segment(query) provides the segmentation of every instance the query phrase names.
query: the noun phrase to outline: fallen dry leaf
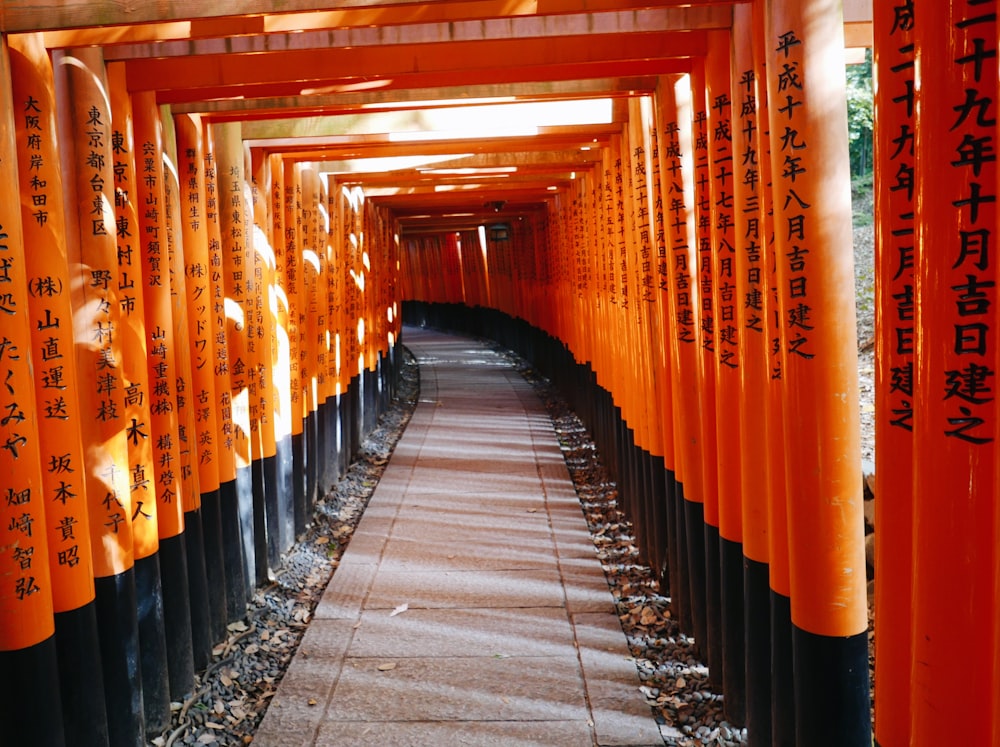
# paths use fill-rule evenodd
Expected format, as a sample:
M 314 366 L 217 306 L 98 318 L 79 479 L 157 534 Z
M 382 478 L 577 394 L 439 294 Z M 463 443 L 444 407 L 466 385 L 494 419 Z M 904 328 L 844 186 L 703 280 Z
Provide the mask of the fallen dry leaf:
M 377 666 L 378 671 L 390 671 L 396 668 L 396 663 L 387 663 Z
M 408 603 L 403 603 L 395 608 L 390 614 L 389 616 L 392 617 L 402 613 L 408 610 Z

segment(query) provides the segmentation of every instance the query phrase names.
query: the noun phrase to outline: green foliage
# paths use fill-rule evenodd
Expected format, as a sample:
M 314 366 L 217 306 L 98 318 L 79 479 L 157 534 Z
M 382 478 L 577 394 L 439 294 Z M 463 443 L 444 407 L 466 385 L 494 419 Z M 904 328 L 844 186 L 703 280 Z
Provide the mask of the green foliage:
M 862 176 L 870 172 L 872 167 L 872 158 L 874 111 L 871 50 L 868 49 L 863 63 L 848 65 L 846 70 L 848 131 L 851 163 L 851 172 L 853 176 Z

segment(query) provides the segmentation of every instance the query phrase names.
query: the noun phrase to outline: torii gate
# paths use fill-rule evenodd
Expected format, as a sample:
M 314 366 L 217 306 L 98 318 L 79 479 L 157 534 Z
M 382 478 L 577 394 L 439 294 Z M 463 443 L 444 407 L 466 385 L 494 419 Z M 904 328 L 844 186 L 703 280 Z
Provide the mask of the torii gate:
M 303 525 L 313 497 L 336 479 L 390 392 L 403 308 L 446 316 L 447 304 L 489 309 L 557 339 L 616 411 L 633 465 L 619 465 L 624 497 L 647 561 L 669 583 L 677 615 L 698 641 L 735 721 L 747 721 L 752 744 L 805 744 L 805 724 L 831 746 L 871 742 L 848 172 L 841 70 L 845 48 L 873 47 L 876 66 L 877 394 L 876 743 L 881 744 L 1000 743 L 1000 643 L 994 622 L 998 592 L 994 297 L 996 19 L 994 2 L 909 0 L 878 4 L 821 0 L 731 2 L 523 0 L 361 1 L 334 7 L 305 0 L 196 3 L 24 2 L 3 3 L 0 242 L 0 492 L 0 659 L 4 668 L 0 729 L 15 740 L 62 744 L 64 734 L 93 734 L 92 744 L 139 743 L 169 715 L 169 705 Z M 447 103 L 480 106 L 512 98 L 520 102 L 612 98 L 611 122 L 547 126 L 533 135 L 443 141 L 393 129 Z M 352 161 L 406 155 L 435 157 L 437 164 L 369 174 Z M 137 615 L 137 596 L 162 601 L 160 615 Z M 958 719 L 952 689 L 965 683 Z

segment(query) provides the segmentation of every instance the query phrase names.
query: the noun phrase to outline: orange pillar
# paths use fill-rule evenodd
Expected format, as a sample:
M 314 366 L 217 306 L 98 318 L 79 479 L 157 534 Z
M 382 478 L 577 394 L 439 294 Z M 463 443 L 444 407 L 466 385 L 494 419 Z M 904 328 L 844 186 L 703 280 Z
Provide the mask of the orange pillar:
M 151 240 L 159 247 L 159 230 L 147 234 L 147 206 L 139 210 L 140 196 L 135 160 L 131 103 L 126 89 L 123 63 L 115 63 L 108 67 L 112 124 L 111 147 L 115 192 L 116 235 L 118 251 L 118 284 L 123 336 L 124 418 L 129 459 L 136 580 L 143 699 L 147 733 L 158 734 L 168 727 L 170 718 L 170 699 L 159 541 L 160 475 L 163 469 L 155 452 L 156 436 L 153 431 L 154 394 L 151 387 L 149 366 L 152 346 L 147 333 L 144 266 L 141 257 L 143 244 Z M 175 498 L 178 493 L 172 477 L 168 489 Z
M 188 563 L 203 566 L 208 589 L 204 600 L 195 595 L 196 585 L 192 583 L 192 609 L 203 607 L 208 613 L 210 643 L 225 638 L 226 612 L 226 581 L 224 569 L 219 487 L 220 483 L 218 448 L 219 434 L 217 415 L 214 366 L 216 361 L 213 324 L 211 271 L 209 253 L 205 177 L 205 152 L 202 125 L 197 115 L 176 115 L 174 121 L 179 182 L 179 202 L 183 207 L 180 223 L 184 292 L 177 301 L 186 305 L 191 376 L 187 399 L 194 412 L 194 427 L 188 436 L 194 449 L 200 493 L 200 508 L 185 512 L 186 531 L 194 531 L 202 537 L 200 562 L 189 544 Z
M 253 532 L 253 478 L 250 471 L 250 420 L 249 395 L 246 391 L 244 337 L 246 327 L 245 296 L 245 247 L 243 243 L 243 197 L 242 180 L 243 148 L 234 126 L 206 124 L 205 133 L 207 212 L 209 223 L 209 252 L 212 274 L 216 343 L 215 357 L 216 395 L 219 400 L 219 486 L 226 575 L 226 603 L 229 620 L 238 620 L 244 617 L 254 577 Z
M 698 346 L 699 286 L 696 280 L 697 258 L 695 231 L 693 125 L 690 76 L 684 75 L 661 78 L 659 91 L 663 130 L 659 148 L 670 265 L 669 336 L 678 494 L 675 537 L 678 547 L 678 588 L 671 591 L 679 597 L 679 620 L 684 629 L 694 631 L 705 627 L 694 624 L 695 607 L 704 624 L 703 573 L 696 590 L 690 568 L 693 561 L 688 542 L 690 531 L 702 532 L 701 522 L 694 530 L 689 526 L 688 515 L 704 513 L 702 506 L 688 507 L 688 503 L 701 503 L 703 494 L 703 470 L 701 458 L 701 399 L 699 395 L 698 362 L 701 352 Z
M 28 308 L 31 319 L 32 350 L 46 520 L 63 712 L 68 734 L 92 733 L 94 745 L 107 744 L 107 724 L 99 650 L 89 523 L 84 482 L 79 479 L 84 460 L 73 335 L 64 198 L 55 126 L 55 94 L 52 65 L 40 35 L 15 36 L 10 49 L 21 211 L 25 244 L 36 248 L 23 257 L 28 280 Z M 58 370 L 63 376 L 62 382 L 46 386 Z
M 272 243 L 273 225 L 270 212 L 271 202 L 271 181 L 270 162 L 260 150 L 251 152 L 250 157 L 253 220 L 250 227 L 252 234 L 251 256 L 256 292 L 254 302 L 256 359 L 257 363 L 255 418 L 252 425 L 259 451 L 259 474 L 263 484 L 263 516 L 265 528 L 267 561 L 270 568 L 280 567 L 282 547 L 280 508 L 282 496 L 279 489 L 277 447 L 275 428 L 274 403 L 275 398 L 273 352 L 275 327 L 273 290 L 275 267 L 275 256 Z
M 299 164 L 290 162 L 284 164 L 285 218 L 285 261 L 282 281 L 288 312 L 289 378 L 290 429 L 292 441 L 292 457 L 294 530 L 297 535 L 305 530 L 306 523 L 305 482 L 305 443 L 303 417 L 303 389 L 301 381 L 301 353 L 302 339 L 300 317 L 300 292 L 302 281 L 301 232 L 301 168 Z
M 785 407 L 785 328 L 778 274 L 778 260 L 773 209 L 773 189 L 768 88 L 766 75 L 768 48 L 766 25 L 767 6 L 762 2 L 752 5 L 753 34 L 752 39 L 755 71 L 760 173 L 760 211 L 763 240 L 766 293 L 764 300 L 764 315 L 768 349 L 767 433 L 766 487 L 768 498 L 767 524 L 770 598 L 770 721 L 767 741 L 761 742 L 754 738 L 756 744 L 794 745 L 795 741 L 795 702 L 793 680 L 791 602 L 791 586 L 789 564 L 788 521 L 784 415 Z
M 183 519 L 188 601 L 190 616 L 193 666 L 196 671 L 207 665 L 215 639 L 211 635 L 210 594 L 205 563 L 204 534 L 202 519 L 201 486 L 197 443 L 199 404 L 196 398 L 192 361 L 191 329 L 189 325 L 186 269 L 183 244 L 184 224 L 187 217 L 181 214 L 182 203 L 187 211 L 191 205 L 183 203 L 179 178 L 174 120 L 167 108 L 159 107 L 159 122 L 162 129 L 164 176 L 164 201 L 166 216 L 166 243 L 170 272 L 171 308 L 174 342 L 176 404 L 179 418 L 177 438 L 181 480 L 181 509 Z
M 738 338 L 740 478 L 745 643 L 746 719 L 751 746 L 771 745 L 771 697 L 770 616 L 767 477 L 770 445 L 768 437 L 769 343 L 767 310 L 768 285 L 766 247 L 770 237 L 766 230 L 762 196 L 766 185 L 761 174 L 768 155 L 762 152 L 758 126 L 760 89 L 763 85 L 763 71 L 755 62 L 752 45 L 753 5 L 743 4 L 734 7 L 732 59 L 732 138 L 734 205 L 735 293 L 737 304 L 734 321 Z
M 769 4 L 766 40 L 775 240 L 786 355 L 783 377 L 787 399 L 785 416 L 791 608 L 797 742 L 841 746 L 871 744 L 866 582 L 864 556 L 853 256 L 843 248 L 851 246 L 851 209 L 843 61 L 843 21 L 839 8 L 808 0 Z M 830 726 L 817 732 L 817 723 Z
M 874 673 L 878 686 L 875 726 L 876 743 L 884 745 L 910 744 L 910 710 L 912 639 L 913 503 L 914 302 L 916 250 L 914 223 L 916 190 L 915 171 L 915 61 L 913 49 L 913 16 L 902 6 L 875 3 L 874 14 L 875 115 L 874 169 L 876 210 L 875 283 L 877 316 L 880 322 L 875 339 L 875 367 L 877 403 L 875 414 L 875 495 L 875 525 L 879 528 L 875 552 L 875 637 L 879 644 Z
M 693 124 L 694 194 L 696 255 L 695 279 L 698 284 L 698 337 L 701 355 L 698 361 L 698 394 L 701 399 L 701 442 L 700 455 L 703 465 L 702 511 L 692 517 L 688 526 L 689 552 L 698 555 L 699 561 L 691 560 L 692 585 L 703 601 L 695 607 L 696 638 L 699 650 L 709 668 L 709 681 L 718 687 L 722 686 L 722 641 L 721 592 L 719 570 L 719 514 L 716 411 L 716 363 L 718 355 L 717 314 L 714 303 L 714 289 L 717 283 L 713 264 L 712 229 L 713 180 L 710 154 L 714 132 L 709 123 L 705 60 L 699 59 L 693 62 L 690 76 Z M 699 625 L 699 614 L 704 616 L 704 623 Z M 688 504 L 688 508 L 697 508 L 697 504 Z
M 710 33 L 705 66 L 708 110 L 711 211 L 712 260 L 714 273 L 713 304 L 715 331 L 715 371 L 716 387 L 715 416 L 717 440 L 716 462 L 719 512 L 719 552 L 708 560 L 719 563 L 719 577 L 722 648 L 721 673 L 726 717 L 733 724 L 744 724 L 746 716 L 742 506 L 741 497 L 742 447 L 740 429 L 731 427 L 733 413 L 739 414 L 744 406 L 741 389 L 738 310 L 742 309 L 742 301 L 737 292 L 736 261 L 735 199 L 736 185 L 733 151 L 733 121 L 736 113 L 733 101 L 731 81 L 732 35 L 725 30 Z
M 247 235 L 247 211 L 252 208 L 244 192 L 246 187 L 243 145 L 239 123 L 222 123 L 210 125 L 213 133 L 217 171 L 217 183 L 227 330 L 229 389 L 232 412 L 232 433 L 236 470 L 236 493 L 239 510 L 241 542 L 245 576 L 244 594 L 247 601 L 256 582 L 262 561 L 266 564 L 266 558 L 257 558 L 258 539 L 255 534 L 255 509 L 251 417 L 251 377 L 255 375 L 255 353 L 250 347 L 250 333 L 254 330 L 252 305 L 255 292 L 252 263 Z
M 137 92 L 132 95 L 133 147 L 137 155 L 135 177 L 131 191 L 141 208 L 136 235 L 136 248 L 141 258 L 141 291 L 144 301 L 150 417 L 149 435 L 156 467 L 155 494 L 157 507 L 160 563 L 161 568 L 170 699 L 179 700 L 192 689 L 194 682 L 190 598 L 187 573 L 188 562 L 184 534 L 184 478 L 180 452 L 180 396 L 186 400 L 187 392 L 178 390 L 179 374 L 174 322 L 169 241 L 167 223 L 169 208 L 166 202 L 162 131 L 154 92 Z M 182 411 L 185 417 L 191 408 L 184 407 Z
M 318 404 L 319 388 L 318 335 L 319 293 L 322 265 L 317 249 L 317 215 L 319 204 L 318 174 L 310 164 L 301 169 L 302 206 L 301 210 L 303 223 L 300 235 L 299 258 L 301 277 L 299 316 L 300 349 L 299 362 L 299 372 L 302 389 L 302 409 L 305 463 L 305 511 L 308 518 L 318 497 L 318 472 L 321 455 L 319 443 Z
M 913 306 L 915 340 L 901 331 L 903 345 L 911 341 L 915 359 L 914 383 L 913 571 L 910 745 L 990 743 L 997 703 L 994 699 L 992 649 L 995 639 L 997 604 L 994 592 L 997 431 L 994 368 L 997 364 L 995 247 L 997 176 L 996 165 L 997 29 L 995 7 L 970 0 L 949 3 L 915 2 L 913 33 L 917 88 L 915 140 L 917 225 Z M 957 719 L 941 708 L 947 680 L 959 676 L 967 688 Z M 948 642 L 959 642 L 961 656 L 952 656 Z
M 8 165 L 0 179 L 0 316 L 3 320 L 0 344 L 0 481 L 4 509 L 0 526 L 0 666 L 4 672 L 0 689 L 0 711 L 5 739 L 21 744 L 65 744 L 61 701 L 53 695 L 60 690 L 45 505 L 47 490 L 43 482 L 39 433 L 31 415 L 37 405 L 32 357 L 34 349 L 30 328 L 27 273 L 16 163 L 15 112 L 23 116 L 23 103 L 16 105 L 11 88 L 11 68 L 6 38 L 0 40 L 0 100 L 4 111 L 0 134 L 0 161 Z
M 210 331 L 214 346 L 213 371 L 215 382 L 215 400 L 213 404 L 216 410 L 218 431 L 216 446 L 219 475 L 219 498 L 226 594 L 226 617 L 228 621 L 240 620 L 244 615 L 247 601 L 247 586 L 240 515 L 240 495 L 237 483 L 237 468 L 230 372 L 232 358 L 229 348 L 229 323 L 226 291 L 225 269 L 219 212 L 226 208 L 221 194 L 213 128 L 205 124 L 203 132 L 205 147 L 205 211 L 208 239 L 208 258 L 211 320 Z
M 116 230 L 111 121 L 103 57 L 97 48 L 54 54 L 59 142 L 67 144 L 62 153 L 65 171 L 73 176 L 65 181 L 66 204 L 77 207 L 67 212 L 70 230 L 68 253 L 70 265 L 78 270 L 71 284 L 84 454 L 85 486 L 90 522 L 100 643 L 110 741 L 117 744 L 141 743 L 145 737 L 140 678 L 131 492 L 123 375 L 124 329 L 122 317 Z
M 290 352 L 289 337 L 289 305 L 285 279 L 287 256 L 284 162 L 279 154 L 268 155 L 270 180 L 270 219 L 272 223 L 270 251 L 266 257 L 271 273 L 271 287 L 268 295 L 272 319 L 271 342 L 271 359 L 272 413 L 275 444 L 275 477 L 278 514 L 278 543 L 282 552 L 287 551 L 295 541 L 293 495 L 293 454 L 291 422 Z

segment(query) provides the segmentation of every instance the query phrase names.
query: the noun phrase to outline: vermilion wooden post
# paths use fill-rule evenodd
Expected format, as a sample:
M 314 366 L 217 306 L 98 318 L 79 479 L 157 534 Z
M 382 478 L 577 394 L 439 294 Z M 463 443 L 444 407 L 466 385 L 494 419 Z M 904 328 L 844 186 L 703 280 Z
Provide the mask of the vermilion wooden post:
M 99 50 L 88 48 L 54 55 L 58 131 L 65 171 L 73 176 L 65 181 L 66 203 L 77 207 L 66 212 L 71 230 L 68 243 L 68 261 L 79 273 L 71 282 L 81 416 L 87 500 L 90 523 L 98 623 L 110 744 L 141 744 L 145 738 L 139 656 L 130 477 L 125 415 L 123 371 L 123 338 L 117 257 L 114 184 L 111 149 L 111 117 L 103 58 Z M 50 372 L 48 383 L 56 384 L 61 370 Z
M 875 660 L 875 678 L 878 684 L 875 726 L 876 744 L 910 744 L 910 708 L 912 644 L 913 520 L 913 469 L 915 313 L 914 300 L 917 245 L 914 224 L 916 192 L 916 102 L 913 33 L 915 18 L 912 5 L 889 3 L 873 4 L 875 95 L 875 112 L 878 123 L 874 133 L 875 235 L 875 289 L 879 323 L 875 340 L 876 365 L 875 456 L 875 525 L 879 528 L 875 552 L 875 635 L 879 652 Z
M 648 315 L 647 336 L 641 343 L 647 352 L 647 363 L 652 389 L 653 406 L 647 415 L 655 435 L 655 451 L 651 453 L 650 489 L 647 496 L 649 531 L 651 541 L 652 569 L 658 579 L 667 565 L 666 488 L 668 482 L 672 483 L 673 459 L 672 420 L 663 417 L 663 407 L 670 399 L 670 385 L 666 352 L 666 298 L 660 287 L 659 261 L 665 262 L 666 253 L 656 136 L 651 97 L 630 100 L 630 129 L 633 140 L 633 171 L 635 175 L 637 240 L 640 254 L 640 302 Z
M 692 531 L 687 516 L 704 512 L 701 507 L 688 508 L 687 503 L 700 501 L 703 494 L 703 482 L 701 456 L 701 400 L 699 394 L 698 361 L 702 351 L 698 348 L 699 288 L 696 278 L 697 250 L 694 228 L 694 144 L 690 76 L 662 77 L 660 84 L 663 136 L 660 140 L 661 167 L 670 262 L 670 355 L 678 490 L 677 500 L 678 586 L 676 592 L 684 601 L 679 618 L 684 629 L 697 631 L 700 627 L 694 624 L 695 607 L 704 610 L 703 574 L 691 573 L 690 566 L 699 556 L 690 552 L 688 538 Z
M 767 441 L 769 445 L 766 474 L 769 506 L 768 521 L 768 541 L 770 600 L 770 698 L 771 702 L 770 741 L 764 744 L 795 745 L 795 702 L 793 680 L 791 602 L 787 509 L 787 493 L 784 415 L 786 395 L 784 374 L 785 364 L 785 325 L 778 273 L 779 259 L 773 215 L 773 188 L 767 68 L 768 46 L 766 30 L 766 5 L 762 2 L 753 4 L 753 50 L 757 89 L 757 133 L 760 141 L 759 158 L 762 190 L 760 196 L 766 284 L 765 327 L 768 343 Z
M 244 305 L 246 316 L 246 327 L 244 339 L 248 408 L 250 463 L 252 490 L 252 516 L 254 551 L 254 570 L 253 585 L 267 584 L 270 578 L 267 517 L 267 506 L 274 497 L 267 494 L 270 486 L 264 459 L 268 441 L 273 439 L 273 428 L 269 436 L 266 432 L 271 425 L 269 418 L 262 418 L 263 405 L 266 401 L 266 378 L 263 368 L 264 349 L 269 346 L 269 338 L 262 336 L 265 325 L 264 316 L 265 294 L 261 257 L 256 246 L 258 239 L 254 214 L 258 204 L 253 183 L 253 166 L 249 144 L 241 142 L 243 174 L 243 231 L 247 281 Z
M 123 337 L 123 374 L 125 430 L 129 457 L 129 477 L 132 500 L 131 520 L 133 528 L 143 700 L 147 734 L 160 734 L 170 723 L 170 693 L 159 544 L 159 467 L 154 449 L 156 442 L 152 424 L 153 396 L 148 366 L 152 349 L 147 334 L 144 268 L 141 257 L 143 245 L 151 239 L 159 249 L 159 230 L 147 234 L 139 214 L 149 212 L 144 205 L 140 212 L 134 145 L 132 107 L 125 84 L 123 63 L 108 65 L 112 126 L 109 157 L 113 166 L 118 264 L 117 280 Z M 176 493 L 175 481 L 171 480 L 171 490 Z
M 215 380 L 215 402 L 218 431 L 216 454 L 218 460 L 221 528 L 223 544 L 223 559 L 226 577 L 226 621 L 240 620 L 244 615 L 246 607 L 246 578 L 241 529 L 233 414 L 233 404 L 229 375 L 232 358 L 229 350 L 227 309 L 225 285 L 225 270 L 220 222 L 220 210 L 225 208 L 219 185 L 218 165 L 212 125 L 203 125 L 205 150 L 205 211 L 208 239 L 209 286 L 211 301 L 211 317 L 210 328 L 214 346 L 213 369 Z
M 166 201 L 163 141 L 158 109 L 154 92 L 137 92 L 132 95 L 133 147 L 136 154 L 136 180 L 132 186 L 133 199 L 141 206 L 135 241 L 141 260 L 141 291 L 144 297 L 150 418 L 149 432 L 155 463 L 155 494 L 158 522 L 170 699 L 179 700 L 194 687 L 194 672 L 186 545 L 184 535 L 184 478 L 180 452 L 180 398 L 186 401 L 187 391 L 178 391 L 179 372 L 174 325 L 169 241 L 167 220 L 169 209 Z
M 173 326 L 175 369 L 175 396 L 178 415 L 178 452 L 181 475 L 181 509 L 183 513 L 184 545 L 187 567 L 187 589 L 189 600 L 193 666 L 196 671 L 208 665 L 214 640 L 211 633 L 210 598 L 215 592 L 209 590 L 205 557 L 200 474 L 198 460 L 197 434 L 199 427 L 196 394 L 192 363 L 192 347 L 188 315 L 188 300 L 183 240 L 185 217 L 181 215 L 181 205 L 190 210 L 189 203 L 183 203 L 179 178 L 174 121 L 167 107 L 159 107 L 159 122 L 162 129 L 164 184 L 164 202 L 166 210 L 166 244 L 169 263 L 171 317 Z
M 62 704 L 55 694 L 60 691 L 45 504 L 47 492 L 42 477 L 40 439 L 31 415 L 36 405 L 28 299 L 28 282 L 20 206 L 14 112 L 22 113 L 12 94 L 10 61 L 5 37 L 0 43 L 0 98 L 4 113 L 0 131 L 0 251 L 0 312 L 4 319 L 0 340 L 0 369 L 4 382 L 0 390 L 0 488 L 4 497 L 0 536 L 0 664 L 4 673 L 0 687 L 0 712 L 5 738 L 16 744 L 64 744 Z
M 348 348 L 351 334 L 348 310 L 348 293 L 352 280 L 347 267 L 346 253 L 345 208 L 344 189 L 332 178 L 328 188 L 329 211 L 334 233 L 331 249 L 331 279 L 334 284 L 333 295 L 332 335 L 333 357 L 331 363 L 334 369 L 338 415 L 338 466 L 341 475 L 345 474 L 351 460 L 351 432 L 350 421 L 352 417 L 351 401 L 348 391 L 350 381 Z
M 255 341 L 258 373 L 257 377 L 256 440 L 259 444 L 260 471 L 263 479 L 263 493 L 264 503 L 262 517 L 265 521 L 267 567 L 274 569 L 281 565 L 281 529 L 277 450 L 274 410 L 275 397 L 273 352 L 275 327 L 273 290 L 274 278 L 273 221 L 270 213 L 271 201 L 271 181 L 270 162 L 259 150 L 251 152 L 251 179 L 253 210 L 251 255 L 253 259 L 254 279 L 258 289 L 255 300 Z
M 762 197 L 766 186 L 761 173 L 768 154 L 761 152 L 759 104 L 764 75 L 754 58 L 752 45 L 753 27 L 753 5 L 745 4 L 734 7 L 732 43 L 732 135 L 734 206 L 735 292 L 737 303 L 735 323 L 739 342 L 740 409 L 739 418 L 741 459 L 740 483 L 743 554 L 744 645 L 746 660 L 746 721 L 750 744 L 771 746 L 770 688 L 771 684 L 768 519 L 769 424 L 768 419 L 769 375 L 768 292 L 767 235 Z
M 913 35 L 916 66 L 916 247 L 913 307 L 915 335 L 914 424 L 913 570 L 910 744 L 927 745 L 944 742 L 989 744 L 995 710 L 991 649 L 996 639 L 997 600 L 993 597 L 997 539 L 995 535 L 997 410 L 995 404 L 997 352 L 996 232 L 997 32 L 995 5 L 966 0 L 947 3 L 913 2 Z M 940 710 L 947 680 L 960 676 L 968 689 L 958 720 Z M 949 657 L 945 641 L 960 641 L 965 657 Z M 902 326 L 901 343 L 909 343 L 907 327 Z
M 317 409 L 319 392 L 318 339 L 319 287 L 322 267 L 317 250 L 317 213 L 319 205 L 318 175 L 312 166 L 304 165 L 301 172 L 303 231 L 300 249 L 301 281 L 299 316 L 300 349 L 299 364 L 300 379 L 303 390 L 303 422 L 305 453 L 305 501 L 306 515 L 310 514 L 317 498 L 318 486 L 318 464 L 321 457 Z
M 40 35 L 15 36 L 9 47 L 21 212 L 25 245 L 35 247 L 24 255 L 32 347 L 39 442 L 52 589 L 61 700 L 67 733 L 79 735 L 81 745 L 107 745 L 108 733 L 97 626 L 90 533 L 84 483 L 80 478 L 84 460 L 73 335 L 64 197 L 55 124 L 55 93 L 51 63 Z M 45 382 L 55 369 L 63 373 L 63 383 L 48 387 Z
M 785 417 L 793 655 L 797 741 L 821 745 L 871 745 L 871 730 L 868 664 L 866 579 L 864 557 L 853 257 L 852 252 L 850 187 L 843 66 L 843 20 L 838 6 L 802 0 L 769 4 L 766 41 L 775 238 L 786 357 L 783 375 L 788 398 Z
M 204 133 L 197 115 L 175 115 L 175 125 L 180 202 L 184 207 L 180 222 L 182 246 L 184 292 L 179 300 L 186 305 L 191 369 L 189 402 L 194 411 L 194 429 L 189 435 L 195 449 L 200 491 L 200 511 L 185 513 L 185 523 L 188 532 L 201 526 L 204 571 L 209 592 L 203 603 L 209 615 L 210 643 L 225 638 L 226 614 L 226 580 L 223 556 L 222 518 L 220 513 L 217 402 L 214 368 L 216 364 L 213 305 L 206 202 Z M 189 543 L 188 561 L 193 564 L 196 556 Z M 198 598 L 192 595 L 192 609 L 199 607 Z
M 250 304 L 255 290 L 247 240 L 247 211 L 250 207 L 244 193 L 245 185 L 244 153 L 239 124 L 230 123 L 210 124 L 214 139 L 223 283 L 225 291 L 224 307 L 228 353 L 229 398 L 232 416 L 232 439 L 235 461 L 236 493 L 244 574 L 243 603 L 248 602 L 257 574 L 258 565 L 256 549 L 250 413 L 251 395 L 249 391 L 254 362 L 253 353 L 247 349 L 248 333 L 252 326 Z
M 300 365 L 302 338 L 299 309 L 302 278 L 301 235 L 301 168 L 299 164 L 288 162 L 284 164 L 285 215 L 285 266 L 283 278 L 283 286 L 288 308 L 288 321 L 290 413 L 293 465 L 293 510 L 295 534 L 301 533 L 306 527 L 305 477 L 305 440 L 303 422 L 303 388 L 301 382 Z
M 667 210 L 660 155 L 662 124 L 657 94 L 643 99 L 643 110 L 650 133 L 651 145 L 648 161 L 651 177 L 652 200 L 651 227 L 653 245 L 654 281 L 661 328 L 660 339 L 654 342 L 654 349 L 659 350 L 659 358 L 655 363 L 659 368 L 661 387 L 658 412 L 662 422 L 664 465 L 664 478 L 662 498 L 662 528 L 664 535 L 662 566 L 656 570 L 662 588 L 673 595 L 675 587 L 674 568 L 677 564 L 676 520 L 677 465 L 674 426 L 671 367 L 669 294 L 670 288 L 670 259 L 666 224 Z
M 709 667 L 709 680 L 718 687 L 722 686 L 722 644 L 721 591 L 719 571 L 719 517 L 716 414 L 717 313 L 714 304 L 714 289 L 716 282 L 712 253 L 712 212 L 713 190 L 710 156 L 712 133 L 708 119 L 708 96 L 705 73 L 705 60 L 699 59 L 693 62 L 691 76 L 694 155 L 694 194 L 696 257 L 697 267 L 694 272 L 698 285 L 698 342 L 701 352 L 698 364 L 698 393 L 701 399 L 701 442 L 700 457 L 703 463 L 703 490 L 701 506 L 688 504 L 688 508 L 700 508 L 701 513 L 691 517 L 688 527 L 689 553 L 696 553 L 702 560 L 692 570 L 692 585 L 696 601 L 702 593 L 702 605 L 695 605 L 695 627 L 699 650 Z M 703 623 L 699 623 L 699 615 L 703 615 Z
M 741 498 L 742 449 L 740 429 L 731 427 L 733 412 L 739 414 L 744 404 L 741 391 L 738 313 L 744 302 L 737 294 L 736 245 L 739 239 L 734 222 L 736 182 L 733 149 L 733 126 L 736 113 L 731 86 L 731 33 L 717 30 L 709 35 L 709 51 L 705 63 L 710 162 L 712 259 L 714 275 L 713 294 L 716 394 L 715 406 L 719 518 L 719 552 L 714 559 L 719 565 L 719 581 L 721 604 L 721 676 L 726 717 L 732 724 L 744 724 L 746 717 L 746 672 L 744 633 L 743 541 Z
M 275 438 L 279 545 L 283 553 L 295 542 L 292 431 L 290 372 L 289 309 L 285 278 L 287 259 L 284 162 L 279 154 L 268 155 L 270 174 L 271 198 L 271 254 L 268 258 L 272 266 L 273 277 L 270 300 L 273 319 L 272 346 L 272 408 Z

